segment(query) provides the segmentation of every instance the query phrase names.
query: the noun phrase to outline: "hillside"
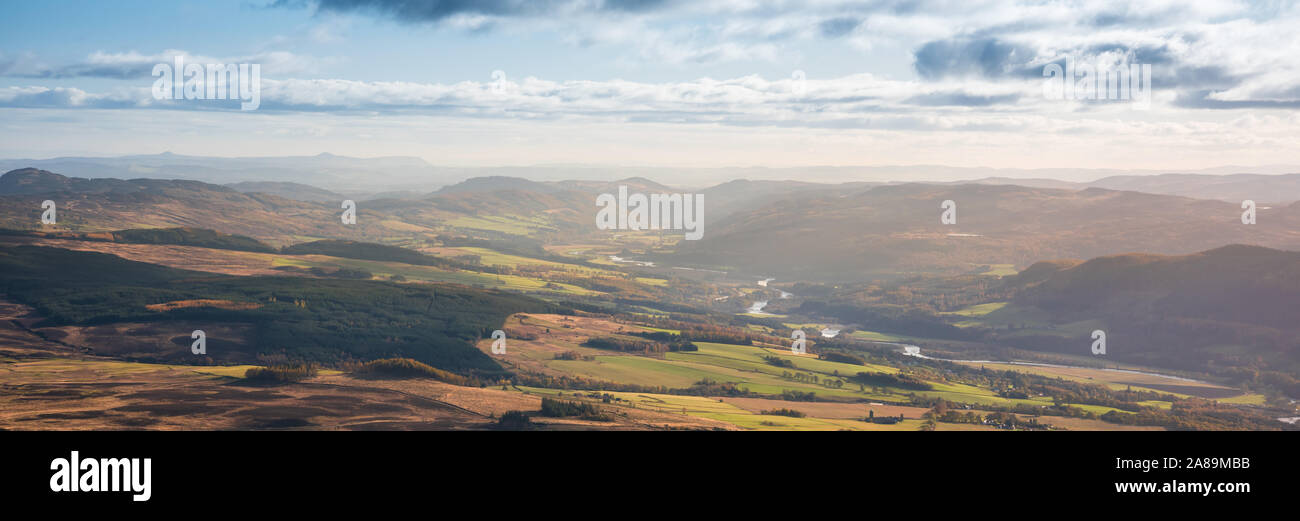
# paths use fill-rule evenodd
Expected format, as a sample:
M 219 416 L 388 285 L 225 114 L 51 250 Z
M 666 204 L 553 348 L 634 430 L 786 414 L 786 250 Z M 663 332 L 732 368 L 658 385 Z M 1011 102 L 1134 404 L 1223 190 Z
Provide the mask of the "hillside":
M 706 201 L 706 218 L 711 223 L 735 213 L 747 211 L 785 199 L 825 197 L 852 191 L 864 190 L 881 183 L 859 183 L 823 184 L 798 181 L 775 181 L 739 179 L 707 188 L 702 191 Z
M 1300 252 L 1282 251 L 1253 246 L 1231 245 L 1195 254 L 1174 256 L 1139 254 L 1128 254 L 1100 257 L 1072 266 L 1057 266 L 1053 272 L 1046 263 L 1035 264 L 1023 274 L 1008 278 L 1008 284 L 1024 286 L 1016 300 L 1018 304 L 1030 305 L 1064 316 L 1085 314 L 1117 316 L 1138 313 L 1242 323 L 1300 331 L 1300 309 L 1293 304 L 1300 301 Z
M 282 248 L 281 253 L 292 255 L 306 255 L 311 254 L 326 255 L 335 257 L 390 262 L 398 262 L 406 264 L 431 266 L 436 265 L 451 265 L 450 261 L 422 254 L 416 251 L 399 247 L 363 242 L 339 240 L 322 240 L 296 244 Z
M 198 190 L 227 191 L 222 188 L 195 181 L 190 181 L 175 179 L 150 179 L 144 178 L 127 180 L 110 178 L 89 179 L 63 176 L 49 171 L 32 168 L 23 168 L 8 172 L 0 178 L 0 195 L 71 194 L 129 194 L 141 192 L 170 193 Z
M 1265 174 L 1242 174 L 1226 175 L 1188 174 L 1169 174 L 1138 176 L 1110 176 L 1091 182 L 1089 186 L 1118 190 L 1127 190 L 1217 200 L 1238 203 L 1244 200 L 1254 200 L 1260 203 L 1289 203 L 1300 200 L 1300 174 L 1265 175 Z
M 485 235 L 490 237 L 575 235 L 595 233 L 589 217 L 580 210 L 591 206 L 591 196 L 563 188 L 554 194 L 515 189 L 439 193 L 415 199 L 391 199 L 360 201 L 357 208 L 358 218 L 355 225 L 341 224 L 341 200 L 303 201 L 255 191 L 246 194 L 229 187 L 193 181 L 142 179 L 130 180 L 77 178 L 27 167 L 0 175 L 0 228 L 82 233 L 144 228 L 202 228 L 249 237 L 275 245 L 303 242 L 303 238 L 328 238 L 374 242 L 382 240 L 424 241 L 436 232 Z M 41 203 L 48 198 L 58 204 L 57 225 L 41 225 Z
M 111 233 L 113 240 L 120 242 L 143 244 L 166 244 L 188 246 L 196 246 L 209 248 L 256 252 L 272 252 L 274 249 L 254 239 L 244 236 L 225 234 L 211 230 L 195 228 L 170 228 L 168 229 L 141 229 L 125 230 Z
M 1252 246 L 1232 245 L 1189 255 L 1124 254 L 1099 257 L 1080 263 L 1039 263 L 1004 281 L 1018 292 L 1009 306 L 981 318 L 981 323 L 1021 323 L 1028 330 L 1000 332 L 997 340 L 1026 348 L 1086 352 L 1093 327 L 1107 331 L 1108 358 L 1190 370 L 1228 374 L 1257 371 L 1264 375 L 1283 373 L 1290 376 L 1271 376 L 1294 397 L 1300 394 L 1300 321 L 1300 253 Z
M 744 210 L 712 224 L 703 240 L 681 243 L 679 252 L 664 257 L 666 263 L 689 263 L 727 267 L 748 274 L 788 279 L 833 280 L 864 280 L 918 273 L 962 273 L 981 265 L 1010 264 L 1022 267 L 1049 258 L 1086 258 L 1135 251 L 1169 254 L 1194 253 L 1234 242 L 1300 250 L 1300 205 L 1260 210 L 1258 225 L 1241 225 L 1238 204 L 1094 188 L 1078 191 L 999 185 L 904 185 L 883 186 L 840 194 L 789 198 Z M 949 200 L 957 202 L 957 224 L 942 225 L 940 202 Z
M 1238 173 L 1228 171 L 1217 173 L 1171 173 L 1136 175 L 1111 175 L 1087 182 L 1076 182 L 1048 179 L 992 177 L 963 182 L 954 182 L 945 184 L 986 184 L 1081 190 L 1089 188 L 1129 191 L 1239 203 L 1244 200 L 1254 200 L 1261 204 L 1287 204 L 1300 200 L 1300 173 Z
M 176 245 L 239 251 L 267 253 L 277 250 L 259 241 L 245 236 L 226 234 L 207 229 L 179 227 L 173 228 L 132 229 L 110 232 L 87 233 L 68 232 L 0 229 L 0 234 L 81 241 L 101 241 L 134 244 Z
M 317 203 L 297 201 L 260 193 L 245 194 L 227 187 L 194 181 L 142 179 L 133 180 L 76 178 L 34 169 L 20 169 L 0 175 L 0 227 L 12 229 L 69 232 L 104 232 L 143 228 L 203 228 L 250 237 L 264 241 L 284 243 L 300 236 L 355 238 L 382 234 L 380 219 L 366 219 L 367 207 L 361 206 L 358 210 L 361 216 L 356 226 L 341 226 L 339 203 Z M 54 200 L 58 208 L 56 225 L 42 225 L 40 221 L 42 200 Z
M 300 183 L 284 182 L 250 182 L 233 183 L 225 185 L 242 193 L 262 193 L 299 201 L 318 202 L 340 202 L 349 198 L 335 192 Z
M 422 159 L 410 157 L 353 158 L 326 153 L 308 156 L 266 157 L 212 157 L 164 153 L 149 155 L 135 155 L 116 157 L 64 157 L 48 159 L 0 159 L 0 169 L 8 170 L 26 167 L 33 167 L 79 177 L 110 178 L 144 177 L 191 180 L 217 184 L 270 181 L 308 184 L 334 190 L 374 191 L 380 184 L 386 189 L 401 187 L 423 186 L 426 192 L 434 187 L 465 178 L 458 173 L 434 168 Z
M 51 338 L 102 340 L 86 347 L 98 354 L 141 360 L 162 360 L 202 363 L 203 359 L 190 354 L 190 333 L 197 328 L 208 332 L 211 359 L 227 363 L 263 363 L 267 361 L 290 360 L 335 363 L 400 356 L 412 358 L 448 371 L 497 373 L 501 368 L 487 356 L 474 348 L 474 343 L 502 325 L 506 316 L 518 312 L 556 309 L 532 297 L 449 284 L 400 284 L 363 280 L 312 279 L 295 277 L 237 277 L 177 269 L 122 259 L 112 255 L 33 246 L 16 246 L 0 251 L 0 293 L 34 308 L 44 320 L 31 325 Z

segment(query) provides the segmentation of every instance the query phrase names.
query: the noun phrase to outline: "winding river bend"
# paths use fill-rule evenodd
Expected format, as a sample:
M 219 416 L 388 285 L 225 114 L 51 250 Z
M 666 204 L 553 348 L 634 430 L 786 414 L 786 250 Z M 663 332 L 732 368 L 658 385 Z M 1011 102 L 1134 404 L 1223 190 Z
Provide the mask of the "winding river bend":
M 769 304 L 769 300 L 755 301 L 746 311 L 746 313 L 759 315 L 776 316 L 762 310 Z M 774 278 L 768 278 L 757 281 L 757 285 L 765 288 L 774 289 L 776 288 L 769 288 L 768 283 L 774 280 Z M 779 294 L 779 299 L 788 299 L 794 296 L 793 294 L 779 289 L 775 289 Z M 822 336 L 826 336 L 824 332 Z M 833 334 L 829 336 L 835 336 Z

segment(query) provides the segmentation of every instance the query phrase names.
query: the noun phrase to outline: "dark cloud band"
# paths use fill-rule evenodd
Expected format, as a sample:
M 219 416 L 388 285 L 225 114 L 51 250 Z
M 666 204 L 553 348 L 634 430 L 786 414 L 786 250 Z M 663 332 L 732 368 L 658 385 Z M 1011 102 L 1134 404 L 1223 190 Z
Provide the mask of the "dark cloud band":
M 473 15 L 503 17 L 530 17 L 545 16 L 563 12 L 641 12 L 656 9 L 669 4 L 671 0 L 604 0 L 588 1 L 566 0 L 317 0 L 316 5 L 320 11 L 348 13 L 355 12 L 377 14 L 406 22 L 435 22 L 459 15 Z

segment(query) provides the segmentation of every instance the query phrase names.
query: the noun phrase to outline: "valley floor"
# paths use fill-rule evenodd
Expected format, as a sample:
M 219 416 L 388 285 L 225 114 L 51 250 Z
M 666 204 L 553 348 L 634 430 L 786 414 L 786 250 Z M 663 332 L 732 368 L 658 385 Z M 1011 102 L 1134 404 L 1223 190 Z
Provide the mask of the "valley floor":
M 638 342 L 645 334 L 682 332 L 649 326 L 666 313 L 574 314 L 515 313 L 504 320 L 509 346 L 505 355 L 491 354 L 491 338 L 480 341 L 477 348 L 514 373 L 526 375 L 525 383 L 460 386 L 425 378 L 373 378 L 331 369 L 294 384 L 260 385 L 244 381 L 249 359 L 217 359 L 214 365 L 147 363 L 138 360 L 188 361 L 159 355 L 178 352 L 175 327 L 155 331 L 149 322 L 31 329 L 37 318 L 26 306 L 0 301 L 0 429 L 110 429 L 207 430 L 254 429 L 431 430 L 500 429 L 499 418 L 515 410 L 530 413 L 532 429 L 832 430 L 893 431 L 938 430 L 992 430 L 1015 427 L 985 420 L 933 422 L 926 401 L 948 401 L 960 415 L 1008 418 L 1046 430 L 1163 430 L 1159 427 L 1125 425 L 1099 419 L 1102 415 L 1133 415 L 1132 410 L 1077 403 L 1058 403 L 1044 394 L 1015 397 L 990 386 L 939 377 L 923 389 L 856 383 L 858 372 L 900 377 L 908 366 L 895 360 L 854 364 L 795 354 L 775 336 L 747 345 L 694 340 L 692 350 L 655 353 L 624 352 L 594 347 L 588 341 L 598 337 Z M 317 255 L 293 256 L 177 246 L 9 237 L 0 244 L 29 244 L 113 254 L 129 260 L 221 274 L 301 276 L 278 268 L 292 263 L 354 261 Z M 1175 401 L 1196 397 L 1239 406 L 1261 405 L 1263 396 L 1205 382 L 1182 381 L 1157 375 L 1074 367 L 976 362 L 970 366 L 1162 395 L 1139 404 L 1146 409 L 1168 411 Z M 364 260 L 366 269 L 406 270 L 413 283 L 468 274 L 431 267 Z M 538 416 L 544 398 L 585 403 L 603 412 L 596 418 Z M 859 329 L 845 336 L 873 342 L 908 341 Z M 1056 404 L 1084 411 L 1086 418 L 1039 414 Z M 986 303 L 955 314 L 979 318 L 1002 307 Z M 564 295 L 591 293 L 576 286 L 554 285 Z M 240 339 L 242 332 L 232 328 L 220 336 Z M 474 274 L 507 286 L 497 275 Z M 770 333 L 771 328 L 751 326 L 748 331 Z M 211 305 L 227 301 L 183 301 Z M 548 377 L 562 384 L 537 384 Z

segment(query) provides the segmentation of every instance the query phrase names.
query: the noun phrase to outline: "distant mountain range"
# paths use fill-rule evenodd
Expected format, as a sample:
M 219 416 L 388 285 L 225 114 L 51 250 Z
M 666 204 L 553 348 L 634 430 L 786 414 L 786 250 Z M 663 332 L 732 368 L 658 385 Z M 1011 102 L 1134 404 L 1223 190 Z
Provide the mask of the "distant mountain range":
M 704 238 L 648 254 L 666 265 L 706 266 L 787 280 L 856 281 L 913 274 L 962 273 L 1001 263 L 1022 267 L 1047 258 L 1086 258 L 1129 252 L 1187 254 L 1237 242 L 1300 251 L 1300 203 L 1260 206 L 1257 225 L 1242 225 L 1240 203 L 1096 188 L 1072 189 L 1026 187 L 993 182 L 965 184 L 895 184 L 847 183 L 832 185 L 800 182 L 737 180 L 698 190 L 706 196 Z M 342 194 L 300 184 L 253 182 L 224 186 L 185 180 L 76 178 L 38 169 L 19 169 L 0 176 L 0 227 L 38 230 L 42 199 L 58 201 L 60 231 L 92 232 L 142 228 L 198 227 L 251 237 L 279 246 L 316 238 L 421 243 L 437 236 L 466 236 L 524 242 L 573 243 L 611 236 L 595 228 L 595 196 L 627 186 L 630 191 L 648 193 L 680 191 L 643 177 L 611 181 L 541 181 L 499 176 L 470 179 L 421 195 L 361 201 L 357 226 L 342 226 L 339 219 Z M 957 202 L 957 224 L 941 224 L 941 201 Z
M 223 185 L 250 182 L 299 183 L 342 194 L 357 200 L 385 197 L 410 197 L 475 178 L 512 178 L 543 182 L 573 180 L 598 182 L 640 177 L 683 189 L 699 190 L 732 181 L 815 183 L 826 185 L 845 183 L 895 184 L 913 182 L 1010 184 L 1048 188 L 1108 188 L 1223 200 L 1248 199 L 1272 203 L 1300 201 L 1300 165 L 1224 166 L 1173 173 L 1166 171 L 1068 168 L 1018 169 L 929 165 L 889 166 L 818 166 L 771 168 L 749 167 L 702 168 L 571 165 L 549 165 L 486 167 L 436 166 L 416 157 L 353 158 L 328 154 L 280 157 L 208 157 L 167 154 L 110 157 L 64 157 L 48 159 L 0 159 L 0 172 L 30 167 L 83 178 L 158 178 L 194 180 Z
M 1100 188 L 1131 191 L 1225 201 L 1239 203 L 1245 200 L 1253 200 L 1259 203 L 1287 203 L 1300 201 L 1300 173 L 1270 175 L 1260 174 L 1227 174 L 1223 175 L 1193 174 L 1127 175 L 1105 177 L 1088 183 L 1075 183 L 1050 179 L 1032 179 L 990 178 L 977 180 L 979 184 L 1004 184 L 1045 188 L 1075 189 Z
M 359 199 L 357 225 L 342 226 L 340 219 L 343 194 L 295 183 L 275 182 L 243 182 L 226 186 L 187 180 L 80 178 L 33 168 L 23 168 L 0 175 L 0 227 L 51 231 L 102 232 L 136 228 L 198 227 L 247 236 L 279 246 L 314 238 L 327 238 L 376 241 L 397 238 L 424 240 L 433 234 L 473 234 L 484 237 L 575 237 L 597 233 L 592 215 L 595 193 L 617 190 L 616 183 L 580 182 L 538 183 L 516 178 L 479 178 L 452 185 L 430 194 L 403 193 L 399 198 Z M 55 200 L 58 208 L 58 226 L 47 230 L 39 224 L 43 199 Z M 639 189 L 669 190 L 648 181 L 631 179 L 621 182 Z
M 251 182 L 281 182 L 300 183 L 357 195 L 416 186 L 432 188 L 457 181 L 458 177 L 441 175 L 432 166 L 420 159 L 406 157 L 354 158 L 324 154 L 314 156 L 233 158 L 189 156 L 165 153 L 154 155 L 143 155 L 106 158 L 71 157 L 37 160 L 0 160 L 0 171 L 31 167 L 76 177 L 93 178 L 156 178 L 193 180 L 216 184 Z
M 144 179 L 91 179 L 77 178 L 37 169 L 19 169 L 0 176 L 0 227 L 15 229 L 41 229 L 47 231 L 101 232 L 138 228 L 169 228 L 182 227 L 205 228 L 284 244 L 296 237 L 327 237 L 361 239 L 368 233 L 376 233 L 377 220 L 359 219 L 356 227 L 342 227 L 339 217 L 341 202 L 321 203 L 299 201 L 262 193 L 243 193 L 228 187 L 195 181 Z M 40 226 L 41 203 L 45 199 L 55 200 L 57 207 L 57 227 Z

